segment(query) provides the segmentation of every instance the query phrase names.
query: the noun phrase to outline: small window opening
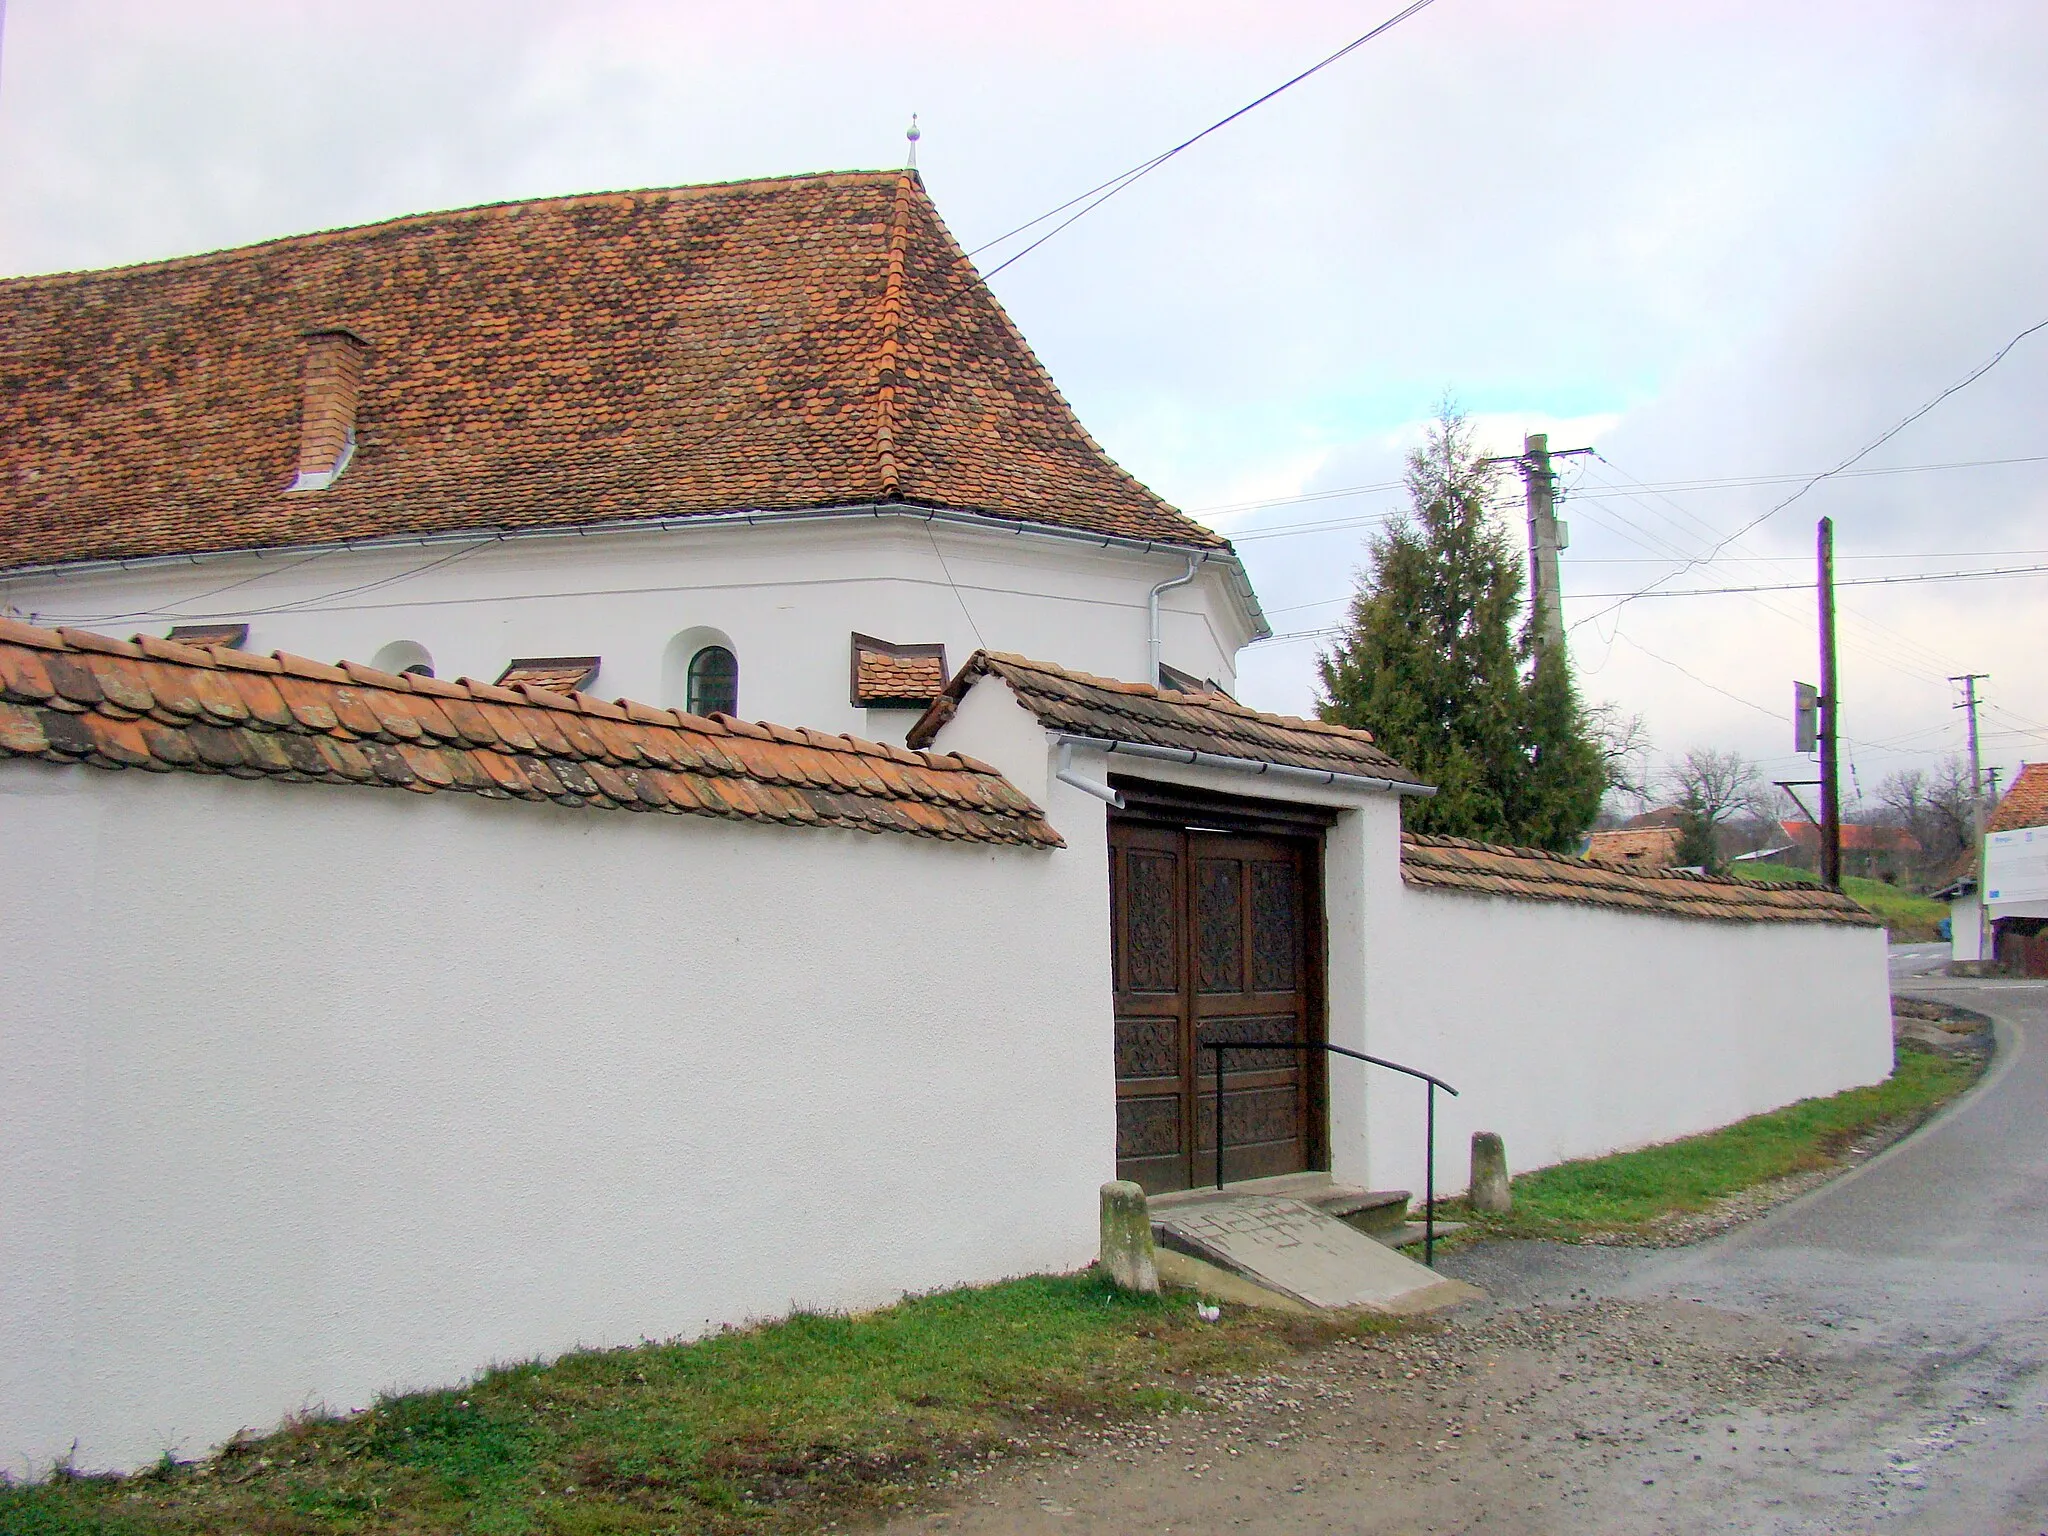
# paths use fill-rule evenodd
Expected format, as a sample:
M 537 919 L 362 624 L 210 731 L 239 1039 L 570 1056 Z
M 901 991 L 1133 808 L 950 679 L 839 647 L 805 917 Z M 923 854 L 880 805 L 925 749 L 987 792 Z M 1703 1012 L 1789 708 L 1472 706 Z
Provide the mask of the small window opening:
M 707 646 L 696 652 L 689 664 L 686 709 L 692 714 L 706 716 L 716 713 L 737 714 L 738 663 L 733 651 L 721 646 Z

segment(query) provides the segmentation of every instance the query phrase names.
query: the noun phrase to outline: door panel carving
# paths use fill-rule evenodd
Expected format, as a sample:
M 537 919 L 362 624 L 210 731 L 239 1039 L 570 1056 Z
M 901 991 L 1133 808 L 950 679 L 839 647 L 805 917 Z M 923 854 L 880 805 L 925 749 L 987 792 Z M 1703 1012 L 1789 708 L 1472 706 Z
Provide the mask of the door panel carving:
M 1319 910 L 1318 892 L 1310 882 L 1319 863 L 1313 843 L 1277 837 L 1202 831 L 1134 819 L 1111 819 L 1111 866 L 1116 984 L 1113 1050 L 1117 1080 L 1117 1171 L 1156 1193 L 1211 1180 L 1215 1146 L 1215 1055 L 1198 1048 L 1198 1041 L 1295 1041 L 1321 1037 L 1320 970 L 1308 931 Z M 1325 1116 L 1320 1055 L 1279 1049 L 1227 1053 L 1223 1114 L 1225 1177 L 1236 1180 L 1300 1170 L 1318 1158 Z

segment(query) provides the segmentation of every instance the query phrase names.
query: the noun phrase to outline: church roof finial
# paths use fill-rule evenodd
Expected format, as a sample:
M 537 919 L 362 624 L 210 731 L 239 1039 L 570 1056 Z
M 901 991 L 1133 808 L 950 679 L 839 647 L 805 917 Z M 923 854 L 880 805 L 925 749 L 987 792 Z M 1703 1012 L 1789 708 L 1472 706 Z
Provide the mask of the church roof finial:
M 909 145 L 906 169 L 915 170 L 917 166 L 917 144 L 921 136 L 916 114 L 914 112 L 905 136 Z

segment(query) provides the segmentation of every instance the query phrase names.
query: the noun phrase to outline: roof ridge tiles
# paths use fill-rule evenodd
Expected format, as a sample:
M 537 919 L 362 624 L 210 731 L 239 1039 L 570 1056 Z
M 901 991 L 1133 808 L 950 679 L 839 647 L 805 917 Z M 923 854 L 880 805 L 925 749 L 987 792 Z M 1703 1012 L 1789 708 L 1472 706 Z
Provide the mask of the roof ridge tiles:
M 146 635 L 125 643 L 87 631 L 57 631 L 0 618 L 0 758 L 38 757 L 55 762 L 403 788 L 415 793 L 464 792 L 491 798 L 549 799 L 568 806 L 723 816 L 797 826 L 824 825 L 1041 848 L 1065 846 L 1034 804 L 985 765 L 840 736 L 532 690 L 518 693 L 469 680 L 449 684 L 346 662 L 334 667 L 279 652 L 270 657 L 177 645 Z
M 615 189 L 490 202 L 426 210 L 364 224 L 336 226 L 281 235 L 236 246 L 218 247 L 116 266 L 0 276 L 0 295 L 10 287 L 94 281 L 185 269 L 280 251 L 333 245 L 457 219 L 514 216 L 530 212 L 618 206 L 643 200 L 684 201 L 713 194 L 813 183 L 853 185 L 894 180 L 902 173 L 886 170 L 842 170 L 744 178 L 720 182 Z
M 1503 895 L 1535 900 L 1557 900 L 1684 917 L 1731 921 L 1815 921 L 1867 926 L 1879 923 L 1875 916 L 1842 893 L 1809 886 L 1762 884 L 1679 869 L 1642 868 L 1541 849 L 1490 844 L 1448 835 L 1404 832 L 1401 839 L 1402 877 L 1410 884 L 1482 895 Z
M 997 674 L 1046 729 L 1066 734 L 1372 779 L 1413 781 L 1415 776 L 1379 748 L 1369 732 L 1256 711 L 1216 692 L 1187 693 L 1088 674 L 1011 653 L 982 650 L 971 656 L 909 733 L 912 747 L 929 746 L 968 690 L 983 676 Z

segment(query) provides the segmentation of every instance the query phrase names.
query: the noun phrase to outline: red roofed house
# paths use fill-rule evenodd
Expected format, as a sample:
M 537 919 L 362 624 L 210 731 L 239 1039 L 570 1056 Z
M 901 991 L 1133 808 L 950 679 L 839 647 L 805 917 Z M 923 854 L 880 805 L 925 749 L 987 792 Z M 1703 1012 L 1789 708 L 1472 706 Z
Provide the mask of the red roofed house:
M 1437 1112 L 1441 1165 L 1475 1128 L 1502 1132 L 1520 1168 L 1666 1139 L 1882 1077 L 1891 1065 L 1883 929 L 1845 897 L 1401 834 L 1399 799 L 1433 792 L 1361 732 L 1258 712 L 1229 698 L 1238 650 L 1266 628 L 1230 544 L 1151 494 L 1095 445 L 945 229 L 915 173 L 859 173 L 549 200 L 411 218 L 125 269 L 0 281 L 0 907 L 0 951 L 18 961 L 0 998 L 0 1470 L 137 1465 L 321 1403 L 337 1410 L 510 1360 L 1088 1263 L 1103 1180 L 1181 1191 L 1223 1172 L 1330 1202 L 1425 1178 L 1423 1095 L 1324 1046 L 1408 1062 L 1461 1090 Z
M 2025 764 L 1986 822 L 1982 903 L 1992 931 L 1992 958 L 2004 970 L 2025 976 L 2048 976 L 2048 764 Z
M 1880 824 L 1843 822 L 1840 831 L 1843 873 L 1875 878 L 1887 872 L 1897 874 L 1904 871 L 1923 846 L 1904 828 Z M 1820 846 L 1820 829 L 1813 821 L 1785 820 L 1780 823 L 1784 836 L 1796 845 L 1803 863 L 1816 865 Z

